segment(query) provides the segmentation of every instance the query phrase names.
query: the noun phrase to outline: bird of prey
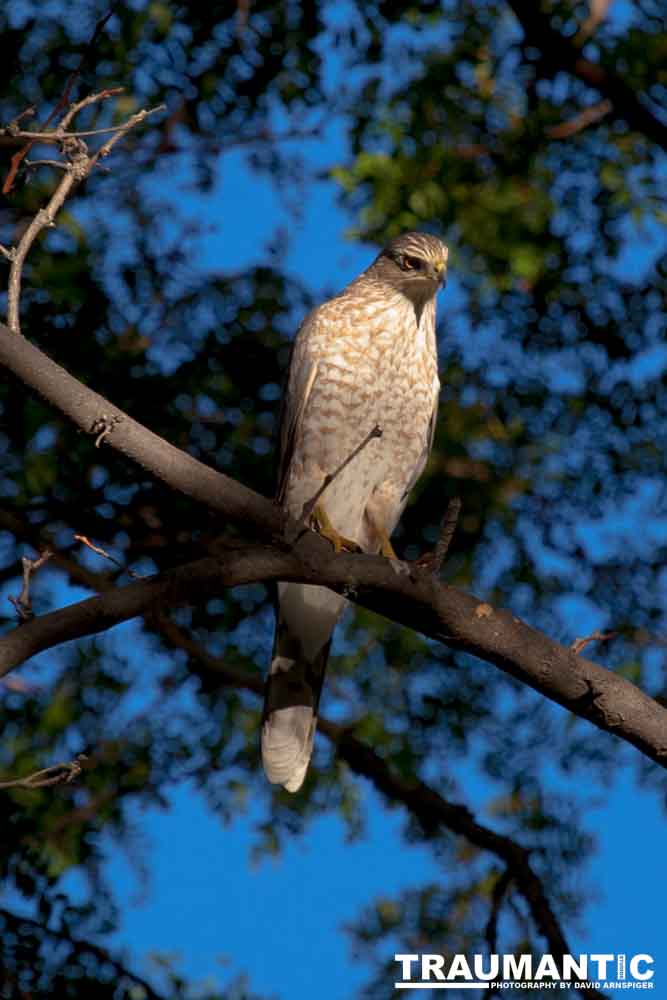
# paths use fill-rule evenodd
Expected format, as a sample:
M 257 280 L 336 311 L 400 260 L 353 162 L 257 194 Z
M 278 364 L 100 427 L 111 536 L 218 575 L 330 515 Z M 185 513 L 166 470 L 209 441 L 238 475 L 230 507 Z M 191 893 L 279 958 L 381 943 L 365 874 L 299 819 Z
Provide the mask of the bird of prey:
M 353 453 L 376 425 L 382 436 L 370 440 L 325 488 L 311 515 L 312 525 L 339 550 L 348 549 L 396 558 L 390 539 L 409 496 L 428 459 L 435 427 L 439 390 L 435 328 L 436 296 L 446 276 L 447 247 L 432 235 L 410 232 L 394 238 L 367 269 L 340 293 L 311 312 L 300 326 L 293 348 L 281 421 L 278 502 L 297 520 L 324 482 Z M 265 696 L 261 739 L 263 766 L 268 779 L 295 793 L 303 782 L 311 756 L 321 690 L 334 628 L 346 599 L 323 587 L 279 582 L 276 633 Z

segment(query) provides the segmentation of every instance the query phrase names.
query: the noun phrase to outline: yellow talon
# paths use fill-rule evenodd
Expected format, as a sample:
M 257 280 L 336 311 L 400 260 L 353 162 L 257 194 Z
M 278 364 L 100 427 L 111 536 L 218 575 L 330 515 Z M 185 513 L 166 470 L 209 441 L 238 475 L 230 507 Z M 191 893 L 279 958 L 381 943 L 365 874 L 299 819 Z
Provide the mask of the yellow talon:
M 325 538 L 329 540 L 332 544 L 336 553 L 339 553 L 344 550 L 354 552 L 361 552 L 360 546 L 357 543 L 341 534 L 334 528 L 323 506 L 318 503 L 315 507 L 311 516 L 311 521 L 314 528 Z
M 380 553 L 387 558 L 394 560 L 399 561 L 399 557 L 396 554 L 388 535 L 382 534 Z
M 380 544 L 379 550 L 382 555 L 387 558 L 395 561 L 400 562 L 398 557 L 393 548 L 389 535 L 376 510 L 370 505 L 366 509 L 365 514 L 376 539 Z

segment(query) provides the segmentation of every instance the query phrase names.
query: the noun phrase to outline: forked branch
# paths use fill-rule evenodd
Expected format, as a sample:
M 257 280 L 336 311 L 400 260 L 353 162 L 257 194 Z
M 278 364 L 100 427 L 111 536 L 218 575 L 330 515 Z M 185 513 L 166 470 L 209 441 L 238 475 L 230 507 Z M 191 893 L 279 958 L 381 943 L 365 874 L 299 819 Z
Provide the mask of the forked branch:
M 107 156 L 115 144 L 149 116 L 165 109 L 164 105 L 139 111 L 120 125 L 107 129 L 78 132 L 70 130 L 70 126 L 79 112 L 85 108 L 121 94 L 123 88 L 111 88 L 92 94 L 70 106 L 58 125 L 54 129 L 41 132 L 18 129 L 16 118 L 3 132 L 24 139 L 28 142 L 27 150 L 36 142 L 53 142 L 59 146 L 64 160 L 55 162 L 64 172 L 46 207 L 39 210 L 26 228 L 17 246 L 9 249 L 3 247 L 1 251 L 11 264 L 8 288 L 8 301 L 7 324 L 13 333 L 20 333 L 20 299 L 23 267 L 29 251 L 38 235 L 46 228 L 55 226 L 55 218 L 73 189 L 89 175 L 99 160 Z M 106 142 L 94 152 L 90 151 L 84 140 L 85 136 L 112 133 Z

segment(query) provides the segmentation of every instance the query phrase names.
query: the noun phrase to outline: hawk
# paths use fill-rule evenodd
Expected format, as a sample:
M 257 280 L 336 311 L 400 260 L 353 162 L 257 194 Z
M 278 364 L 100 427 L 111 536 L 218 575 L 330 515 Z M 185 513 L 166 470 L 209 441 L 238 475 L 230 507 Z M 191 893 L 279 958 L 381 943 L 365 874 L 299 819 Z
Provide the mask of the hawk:
M 297 333 L 291 358 L 280 432 L 278 502 L 297 520 L 323 483 L 360 445 L 376 425 L 383 435 L 370 440 L 328 485 L 312 512 L 312 523 L 338 550 L 349 549 L 396 558 L 390 539 L 414 485 L 424 469 L 432 445 L 439 393 L 435 328 L 436 296 L 446 276 L 447 247 L 433 235 L 410 232 L 391 240 L 371 265 L 339 294 L 309 313 Z M 319 701 L 334 628 L 346 603 L 344 598 L 323 587 L 279 582 L 275 640 L 265 695 L 261 739 L 263 767 L 269 780 L 295 793 L 303 782 L 312 752 Z

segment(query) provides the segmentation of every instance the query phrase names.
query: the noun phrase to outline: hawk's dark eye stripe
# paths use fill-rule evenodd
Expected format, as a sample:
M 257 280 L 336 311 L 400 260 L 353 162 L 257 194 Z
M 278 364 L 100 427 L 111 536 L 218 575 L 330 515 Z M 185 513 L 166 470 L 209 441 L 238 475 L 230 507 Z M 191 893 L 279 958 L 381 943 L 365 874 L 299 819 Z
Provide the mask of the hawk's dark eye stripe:
M 421 258 L 409 255 L 405 255 L 403 259 L 403 267 L 407 270 L 411 269 L 420 270 L 424 267 L 424 262 Z

